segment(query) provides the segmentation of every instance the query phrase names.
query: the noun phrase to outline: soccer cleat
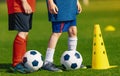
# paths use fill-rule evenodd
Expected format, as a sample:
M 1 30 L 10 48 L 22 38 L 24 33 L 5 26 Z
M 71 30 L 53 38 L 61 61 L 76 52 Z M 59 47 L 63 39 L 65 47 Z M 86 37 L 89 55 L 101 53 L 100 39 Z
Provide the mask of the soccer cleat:
M 29 73 L 30 71 L 26 68 L 24 67 L 22 63 L 17 64 L 15 67 L 10 67 L 10 70 L 15 73 L 17 72 L 24 73 Z
M 42 68 L 42 69 L 55 72 L 62 72 L 62 70 L 56 67 L 53 63 L 49 62 L 45 64 L 44 64 Z
M 84 65 L 81 65 L 80 68 L 82 69 L 86 69 L 88 68 Z

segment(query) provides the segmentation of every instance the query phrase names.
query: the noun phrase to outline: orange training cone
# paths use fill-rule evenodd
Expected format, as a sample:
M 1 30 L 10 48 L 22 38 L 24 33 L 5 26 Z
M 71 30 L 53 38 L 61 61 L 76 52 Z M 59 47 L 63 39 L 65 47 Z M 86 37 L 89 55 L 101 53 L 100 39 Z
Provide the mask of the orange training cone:
M 96 24 L 94 27 L 94 32 L 93 45 L 92 59 L 92 69 L 106 69 L 114 67 L 117 67 L 115 66 L 110 66 L 109 63 L 106 51 L 102 36 L 102 35 L 99 24 Z

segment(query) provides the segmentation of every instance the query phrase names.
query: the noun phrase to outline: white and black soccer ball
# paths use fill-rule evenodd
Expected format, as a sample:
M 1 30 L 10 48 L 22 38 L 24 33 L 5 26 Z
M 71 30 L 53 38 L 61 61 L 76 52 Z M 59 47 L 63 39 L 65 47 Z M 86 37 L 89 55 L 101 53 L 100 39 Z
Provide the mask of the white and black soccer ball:
M 27 51 L 23 57 L 23 63 L 26 68 L 31 72 L 32 72 L 36 71 L 42 67 L 43 63 L 42 54 L 36 50 L 31 50 Z
M 79 69 L 81 65 L 83 60 L 81 54 L 77 51 L 66 51 L 62 54 L 61 59 L 61 63 L 64 69 L 67 70 L 72 70 Z

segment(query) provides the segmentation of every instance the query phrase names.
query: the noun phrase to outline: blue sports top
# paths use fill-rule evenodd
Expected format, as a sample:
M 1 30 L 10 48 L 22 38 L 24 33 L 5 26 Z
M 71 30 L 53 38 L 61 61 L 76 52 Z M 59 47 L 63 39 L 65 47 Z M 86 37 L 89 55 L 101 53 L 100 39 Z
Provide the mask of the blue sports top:
M 55 22 L 58 21 L 64 21 L 75 20 L 76 19 L 77 11 L 78 13 L 77 8 L 77 0 L 53 0 L 56 5 L 58 8 L 58 14 L 51 14 L 48 10 L 49 21 Z

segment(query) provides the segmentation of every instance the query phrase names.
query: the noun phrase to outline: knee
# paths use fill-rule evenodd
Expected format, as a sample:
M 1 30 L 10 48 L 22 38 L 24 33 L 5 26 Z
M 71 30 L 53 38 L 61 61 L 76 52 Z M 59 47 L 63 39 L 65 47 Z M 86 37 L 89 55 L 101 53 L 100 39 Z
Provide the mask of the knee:
M 69 32 L 69 37 L 73 37 L 77 36 L 77 28 L 75 27 L 71 28 L 70 27 L 68 34 Z
M 77 33 L 74 29 L 71 33 L 70 31 L 70 35 L 72 36 L 76 36 L 77 34 Z
M 28 35 L 28 32 L 18 32 L 18 35 L 24 39 L 26 39 Z

